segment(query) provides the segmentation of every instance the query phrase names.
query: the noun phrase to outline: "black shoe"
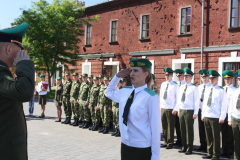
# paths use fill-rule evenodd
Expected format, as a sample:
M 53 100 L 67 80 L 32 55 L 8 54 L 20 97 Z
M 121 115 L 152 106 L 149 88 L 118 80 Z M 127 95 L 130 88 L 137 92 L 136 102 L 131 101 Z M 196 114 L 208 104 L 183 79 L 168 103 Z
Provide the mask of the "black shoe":
M 71 122 L 71 118 L 69 117 L 67 117 L 66 122 L 63 124 L 70 124 Z
M 172 149 L 173 147 L 169 145 L 165 148 L 168 149 Z
M 192 153 L 192 151 L 186 151 L 185 154 L 187 155 L 191 155 Z
M 115 136 L 117 134 L 118 130 L 117 128 L 115 132 L 111 134 L 111 136 Z
M 42 115 L 38 117 L 40 118 L 45 118 L 45 114 L 41 114 Z
M 213 157 L 208 155 L 207 155 L 202 157 L 204 159 L 211 159 Z
M 228 155 L 226 152 L 224 152 L 220 154 L 222 155 L 220 156 L 224 157 Z
M 56 122 L 61 122 L 61 119 L 57 120 L 54 121 Z
M 67 120 L 67 116 L 65 120 L 66 121 L 61 122 L 63 125 Z
M 219 160 L 219 157 L 212 157 L 211 160 Z
M 115 137 L 120 137 L 121 136 L 120 131 L 119 129 L 118 131 L 115 135 Z
M 195 147 L 194 150 L 201 151 L 206 151 L 206 147 L 200 146 L 199 147 Z
M 167 145 L 163 144 L 162 143 L 160 147 L 163 148 L 167 147 Z
M 72 126 L 78 126 L 79 124 L 78 117 L 77 119 L 76 117 L 75 122 Z
M 89 122 L 85 122 L 85 125 L 81 128 L 85 129 L 89 128 Z
M 92 131 L 98 131 L 98 125 L 95 125 L 92 129 Z
M 105 131 L 104 129 L 103 134 L 105 134 L 109 133 L 109 131 L 108 127 L 105 127 Z
M 80 125 L 79 124 L 79 128 L 82 128 L 85 124 L 87 122 L 82 121 L 84 122 Z
M 80 118 L 79 121 L 79 123 L 83 123 L 82 118 Z
M 228 154 L 224 157 L 227 158 L 233 158 L 233 154 Z
M 187 150 L 182 150 L 182 149 L 177 152 L 181 153 L 185 153 L 186 151 Z
M 89 126 L 89 130 L 92 130 L 95 126 L 95 124 L 93 124 L 90 128 Z
M 181 144 L 181 141 L 176 140 L 178 141 L 174 142 L 174 145 L 178 145 Z
M 72 123 L 70 123 L 70 125 L 74 125 L 76 122 L 76 118 L 74 118 L 74 122 Z
M 102 128 L 102 129 L 98 131 L 98 133 L 102 133 L 105 129 L 105 127 Z

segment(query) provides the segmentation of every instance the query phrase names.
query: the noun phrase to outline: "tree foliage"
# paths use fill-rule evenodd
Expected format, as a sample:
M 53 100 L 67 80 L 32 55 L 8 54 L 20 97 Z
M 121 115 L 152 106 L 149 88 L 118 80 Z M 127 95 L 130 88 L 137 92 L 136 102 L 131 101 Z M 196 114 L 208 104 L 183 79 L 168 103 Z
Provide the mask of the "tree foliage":
M 50 82 L 50 78 L 60 69 L 56 66 L 60 61 L 68 70 L 68 65 L 76 66 L 76 61 L 79 60 L 79 50 L 80 36 L 83 36 L 84 31 L 83 26 L 84 24 L 91 25 L 90 22 L 98 19 L 98 17 L 88 18 L 82 18 L 84 14 L 85 8 L 80 5 L 73 0 L 53 0 L 52 4 L 50 4 L 45 0 L 41 0 L 37 2 L 32 2 L 32 6 L 29 10 L 22 9 L 22 15 L 18 18 L 17 18 L 13 24 L 16 25 L 26 22 L 29 23 L 29 27 L 25 36 L 23 40 L 23 44 L 25 48 L 28 52 L 29 57 L 35 62 L 35 71 L 46 71 L 49 76 L 49 84 Z

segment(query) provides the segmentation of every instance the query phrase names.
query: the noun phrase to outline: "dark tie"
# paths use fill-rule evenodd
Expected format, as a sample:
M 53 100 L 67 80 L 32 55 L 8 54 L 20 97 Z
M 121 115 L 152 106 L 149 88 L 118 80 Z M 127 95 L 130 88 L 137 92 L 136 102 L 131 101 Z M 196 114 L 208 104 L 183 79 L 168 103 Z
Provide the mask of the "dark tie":
M 240 108 L 240 93 L 239 93 L 237 102 L 236 107 L 238 111 Z
M 206 85 L 204 85 L 201 97 L 200 101 L 201 100 L 202 103 L 204 99 L 204 94 Z
M 182 95 L 182 97 L 181 101 L 184 102 L 185 100 L 186 93 L 187 87 L 187 83 L 186 86 Z
M 179 82 L 179 88 L 181 86 L 181 82 Z
M 169 83 L 168 83 L 164 93 L 163 99 L 166 100 L 167 98 L 167 92 Z
M 134 95 L 135 90 L 134 89 L 128 99 L 124 109 L 123 118 L 123 122 L 127 127 L 127 124 L 128 116 L 131 105 L 133 101 Z
M 226 87 L 226 92 L 227 94 L 228 87 Z
M 207 106 L 209 107 L 211 105 L 212 97 L 212 92 L 213 88 L 212 87 L 208 98 Z

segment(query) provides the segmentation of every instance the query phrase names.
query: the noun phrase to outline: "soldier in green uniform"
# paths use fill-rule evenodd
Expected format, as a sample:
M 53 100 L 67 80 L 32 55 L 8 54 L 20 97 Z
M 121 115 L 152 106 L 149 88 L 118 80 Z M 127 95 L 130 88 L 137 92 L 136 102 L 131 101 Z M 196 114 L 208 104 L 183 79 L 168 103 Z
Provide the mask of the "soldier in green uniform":
M 89 130 L 97 131 L 98 130 L 98 126 L 99 120 L 97 122 L 97 119 L 100 119 L 100 114 L 99 112 L 96 118 L 96 111 L 98 110 L 96 110 L 98 99 L 99 92 L 100 88 L 99 83 L 99 77 L 94 76 L 93 80 L 94 82 L 94 83 L 88 95 L 88 100 L 89 104 L 88 108 L 90 109 L 92 124 L 93 123 L 92 127 L 89 128 Z
M 62 122 L 62 124 L 70 124 L 72 113 L 70 99 L 70 93 L 72 84 L 72 80 L 70 78 L 70 72 L 66 72 L 65 74 L 66 80 L 63 85 L 63 100 L 62 98 L 64 110 L 66 117 L 65 121 Z
M 107 134 L 109 131 L 110 119 L 110 115 L 112 108 L 112 100 L 106 97 L 104 93 L 110 81 L 109 82 L 109 77 L 104 77 L 104 84 L 106 85 L 102 86 L 101 86 L 98 99 L 98 105 L 96 105 L 100 107 L 100 112 L 103 123 L 103 129 L 98 132 L 100 133 Z
M 24 36 L 29 25 L 26 22 L 20 25 L 13 28 L 4 30 L 0 30 L 0 103 L 1 101 L 0 114 L 0 159 L 5 160 L 24 160 L 28 159 L 27 146 L 27 131 L 26 122 L 23 110 L 22 102 L 27 102 L 31 100 L 33 96 L 35 86 L 34 79 L 34 64 L 29 58 L 23 50 L 22 41 L 22 37 Z M 12 67 L 16 65 L 16 70 L 17 80 L 15 81 L 8 67 Z
M 72 125 L 75 126 L 78 126 L 79 125 L 79 121 L 78 121 L 80 117 L 79 110 L 79 104 L 77 102 L 79 93 L 80 85 L 79 79 L 78 77 L 78 73 L 73 73 L 73 78 L 74 82 L 72 84 L 70 95 L 70 99 L 72 110 L 74 117 L 74 122 L 70 124 Z
M 79 124 L 84 122 L 82 120 L 83 118 L 83 110 L 84 109 L 80 108 L 80 105 L 79 106 L 79 113 L 80 115 Z M 82 75 L 79 75 L 79 79 L 80 85 L 81 87 L 82 81 Z M 77 103 L 80 104 L 79 101 L 79 100 L 78 98 Z M 79 91 L 79 96 L 80 94 L 80 89 Z
M 90 111 L 88 107 L 89 102 L 88 101 L 88 95 L 90 87 L 89 83 L 87 79 L 88 79 L 88 74 L 83 74 L 82 77 L 83 82 L 82 83 L 80 89 L 80 93 L 78 99 L 79 99 L 80 109 L 82 119 L 83 123 L 83 124 L 79 127 L 84 129 L 89 127 L 88 124 L 89 126 L 90 116 Z
M 82 75 L 79 75 L 79 82 L 82 83 Z
M 90 89 L 93 85 L 93 75 L 88 75 L 88 79 L 90 87 Z
M 104 86 L 104 80 L 103 82 L 104 77 L 101 73 L 99 76 L 99 84 Z
M 157 92 L 158 97 L 159 95 L 159 89 L 158 88 L 154 86 L 155 82 L 155 75 L 153 73 L 152 76 L 153 80 L 151 88 L 156 94 Z
M 62 97 L 63 90 L 62 79 L 61 77 L 57 77 L 57 87 L 55 91 L 55 97 L 54 101 L 55 99 L 55 104 L 57 108 L 57 113 L 58 117 L 56 121 L 54 122 L 61 122 L 61 116 L 62 112 L 61 108 L 62 104 L 62 100 L 63 96 Z

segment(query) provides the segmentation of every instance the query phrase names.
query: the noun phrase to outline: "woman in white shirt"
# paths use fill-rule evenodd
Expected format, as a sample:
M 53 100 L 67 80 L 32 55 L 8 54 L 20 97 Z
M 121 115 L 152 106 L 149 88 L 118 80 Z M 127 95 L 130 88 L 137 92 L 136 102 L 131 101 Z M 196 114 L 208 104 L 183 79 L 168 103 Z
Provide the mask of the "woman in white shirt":
M 131 59 L 130 64 L 131 68 L 122 70 L 114 76 L 105 92 L 105 95 L 117 103 L 119 103 L 119 125 L 121 133 L 121 160 L 160 160 L 160 116 L 159 97 L 155 92 L 148 88 L 150 85 L 152 80 L 151 69 L 152 64 L 149 60 L 145 59 Z M 131 83 L 132 81 L 133 86 L 127 86 L 121 89 L 116 89 L 116 87 L 122 77 L 127 77 L 130 73 Z

